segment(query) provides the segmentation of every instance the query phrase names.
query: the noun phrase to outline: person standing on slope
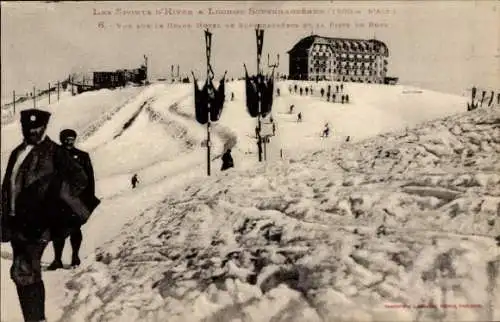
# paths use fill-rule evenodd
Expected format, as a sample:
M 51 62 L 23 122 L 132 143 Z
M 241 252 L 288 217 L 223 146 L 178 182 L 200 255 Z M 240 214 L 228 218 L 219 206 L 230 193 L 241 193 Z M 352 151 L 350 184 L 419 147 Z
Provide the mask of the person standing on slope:
M 24 141 L 13 150 L 9 158 L 1 190 L 2 195 L 0 216 L 1 228 L 1 242 L 11 242 L 13 254 L 13 263 L 9 273 L 16 286 L 24 321 L 45 321 L 45 288 L 42 278 L 41 259 L 44 251 L 51 238 L 51 231 L 57 223 L 66 222 L 67 213 L 59 210 L 68 208 L 86 221 L 92 210 L 81 197 L 87 186 L 87 177 L 81 166 L 71 158 L 68 152 L 50 139 L 45 133 L 51 113 L 35 109 L 21 110 L 20 119 Z
M 227 149 L 225 153 L 222 156 L 222 164 L 221 171 L 224 171 L 230 168 L 234 167 L 234 161 L 231 155 L 231 149 Z
M 75 267 L 80 265 L 81 261 L 79 257 L 79 252 L 83 238 L 81 229 L 82 223 L 76 214 L 70 214 L 70 220 L 60 229 L 56 229 L 53 234 L 54 261 L 48 266 L 47 270 L 56 270 L 63 267 L 62 260 L 62 255 L 68 233 L 69 234 L 72 251 L 71 267 Z M 73 129 L 65 129 L 60 132 L 60 138 L 61 146 L 67 150 L 71 158 L 81 166 L 87 177 L 87 183 L 86 188 L 82 194 L 83 198 L 92 204 L 94 208 L 101 202 L 95 196 L 95 183 L 93 167 L 89 154 L 74 147 L 77 134 Z
M 133 188 L 134 190 L 139 182 L 138 177 L 138 175 L 137 174 L 134 174 L 131 179 L 132 190 Z
M 330 130 L 329 125 L 330 124 L 326 123 L 321 137 L 328 137 L 329 135 Z

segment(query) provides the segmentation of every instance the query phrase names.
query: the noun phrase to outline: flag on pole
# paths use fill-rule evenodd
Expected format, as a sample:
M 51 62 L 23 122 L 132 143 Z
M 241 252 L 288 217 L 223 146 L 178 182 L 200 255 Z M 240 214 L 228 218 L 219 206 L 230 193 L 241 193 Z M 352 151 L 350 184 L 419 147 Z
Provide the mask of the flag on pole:
M 195 117 L 198 123 L 202 124 L 206 124 L 208 121 L 208 114 L 207 105 L 206 103 L 208 99 L 206 95 L 205 86 L 201 89 L 199 88 L 197 80 L 194 75 L 194 72 L 193 75 L 194 90 L 195 102 Z
M 246 102 L 247 110 L 250 116 L 253 118 L 257 117 L 259 115 L 258 96 L 257 85 L 255 81 L 255 77 L 250 77 L 247 70 L 245 65 L 244 64 L 245 71 L 245 75 L 246 97 Z

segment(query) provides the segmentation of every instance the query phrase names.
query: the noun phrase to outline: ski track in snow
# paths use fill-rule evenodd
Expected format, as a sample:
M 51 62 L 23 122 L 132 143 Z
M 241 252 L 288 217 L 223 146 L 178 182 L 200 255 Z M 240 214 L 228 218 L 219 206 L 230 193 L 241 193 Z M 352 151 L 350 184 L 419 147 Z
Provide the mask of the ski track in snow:
M 236 145 L 238 140 L 236 134 L 232 130 L 227 127 L 221 125 L 217 122 L 211 122 L 211 126 L 213 131 L 220 137 L 223 143 L 223 152 L 229 149 L 233 149 Z M 183 99 L 169 106 L 169 111 L 185 119 L 195 122 L 194 114 L 187 113 L 179 110 L 179 106 L 188 98 L 192 96 L 189 95 Z M 214 160 L 222 156 L 222 153 L 211 159 Z M 206 146 L 206 142 L 204 140 L 205 144 Z

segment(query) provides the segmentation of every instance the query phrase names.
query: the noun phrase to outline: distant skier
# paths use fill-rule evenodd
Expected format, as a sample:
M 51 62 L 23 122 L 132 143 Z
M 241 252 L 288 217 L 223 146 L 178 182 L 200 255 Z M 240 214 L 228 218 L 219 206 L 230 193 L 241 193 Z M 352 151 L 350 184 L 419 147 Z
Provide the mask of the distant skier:
M 299 92 L 302 97 L 303 92 L 303 88 L 301 87 L 300 86 Z
M 349 96 L 347 93 L 345 96 L 345 101 L 347 105 L 349 102 Z
M 339 91 L 339 86 L 340 85 L 336 84 L 336 93 L 340 92 Z
M 297 93 L 298 85 L 296 84 L 295 83 L 294 88 L 295 93 Z
M 328 102 L 329 100 L 330 102 L 330 95 L 331 95 L 330 91 L 328 91 L 326 97 Z
M 277 88 L 277 96 L 280 96 L 280 90 L 281 89 Z
M 313 95 L 313 88 L 314 87 L 310 86 L 310 94 Z
M 289 112 L 289 114 L 292 114 L 294 109 L 294 105 L 292 105 L 294 104 L 290 105 Z
M 231 101 L 234 101 L 235 96 L 233 91 L 231 94 Z
M 309 89 L 307 86 L 305 89 L 305 94 L 308 95 L 309 93 Z
M 330 130 L 329 125 L 330 124 L 326 123 L 321 137 L 328 137 L 329 135 Z
M 231 149 L 227 149 L 225 153 L 222 156 L 222 162 L 221 171 L 224 171 L 230 168 L 234 167 L 234 161 L 231 155 Z
M 323 97 L 324 97 L 325 92 L 324 88 L 321 88 L 320 93 L 322 98 Z
M 297 116 L 297 122 L 302 122 L 302 114 L 300 111 Z
M 332 102 L 336 102 L 336 94 L 334 93 L 332 93 Z
M 345 95 L 342 95 L 341 98 L 341 103 L 344 104 L 345 100 Z
M 273 137 L 274 135 L 275 137 L 276 129 L 276 125 L 273 121 L 272 126 Z
M 351 141 L 350 140 L 350 136 L 347 136 L 346 141 L 347 142 Z
M 132 190 L 133 188 L 134 190 L 139 182 L 138 177 L 138 175 L 137 174 L 134 174 L 131 179 Z
M 340 89 L 342 93 L 343 91 L 343 89 L 344 87 L 342 82 L 340 85 Z

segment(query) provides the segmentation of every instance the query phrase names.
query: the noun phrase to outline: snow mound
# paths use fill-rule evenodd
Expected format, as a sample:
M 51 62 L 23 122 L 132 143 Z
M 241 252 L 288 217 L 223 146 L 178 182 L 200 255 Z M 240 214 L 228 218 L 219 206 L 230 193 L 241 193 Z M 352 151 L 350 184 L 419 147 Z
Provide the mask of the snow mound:
M 51 119 L 48 126 L 47 131 L 48 136 L 57 143 L 59 139 L 59 133 L 62 129 L 69 128 L 75 129 L 80 135 L 78 139 L 80 141 L 87 139 L 89 130 L 95 122 L 115 109 L 125 105 L 142 91 L 142 88 L 134 87 L 128 87 L 112 90 L 105 89 L 92 92 L 86 92 L 75 96 L 67 95 L 61 95 L 61 101 L 52 102 L 49 106 L 48 101 L 37 101 L 37 107 L 48 111 L 52 113 Z M 1 129 L 1 153 L 2 157 L 1 161 L 2 177 L 7 165 L 7 159 L 10 153 L 22 140 L 21 126 L 19 122 L 13 122 L 8 124 L 2 124 Z M 30 104 L 16 105 L 16 113 L 15 117 L 19 120 L 19 111 L 33 107 L 31 101 Z
M 86 262 L 66 284 L 68 297 L 60 321 L 343 321 L 473 321 L 500 320 L 500 249 L 493 239 L 500 231 L 500 111 L 480 110 L 425 123 L 417 127 L 341 145 L 337 148 L 310 153 L 287 160 L 258 165 L 253 169 L 235 170 L 200 181 L 192 179 L 176 190 L 168 193 L 164 201 L 147 210 L 124 227 L 122 235 L 98 249 L 95 262 Z

